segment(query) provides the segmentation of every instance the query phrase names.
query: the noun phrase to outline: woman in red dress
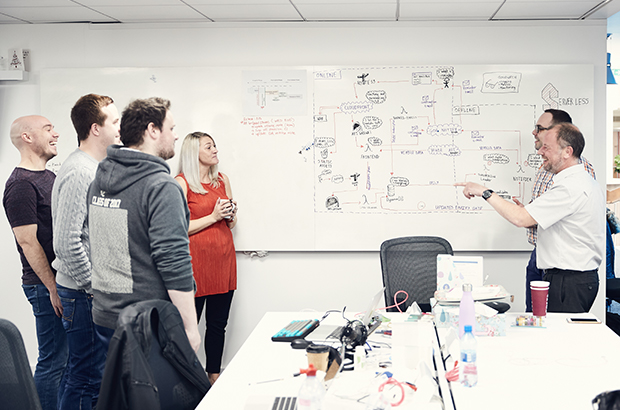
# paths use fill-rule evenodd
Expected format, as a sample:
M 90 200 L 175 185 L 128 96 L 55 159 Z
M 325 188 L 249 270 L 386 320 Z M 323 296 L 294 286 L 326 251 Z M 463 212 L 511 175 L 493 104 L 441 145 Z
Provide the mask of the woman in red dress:
M 231 229 L 237 224 L 237 206 L 233 198 L 229 179 L 225 174 L 218 172 L 218 151 L 212 137 L 203 132 L 195 132 L 185 136 L 180 155 L 179 174 L 176 178 L 185 193 L 190 213 L 189 236 L 194 276 L 197 287 L 195 302 L 199 322 L 205 305 L 206 332 L 205 336 L 206 370 L 212 385 L 220 375 L 225 331 L 237 278 L 236 267 L 236 256 Z

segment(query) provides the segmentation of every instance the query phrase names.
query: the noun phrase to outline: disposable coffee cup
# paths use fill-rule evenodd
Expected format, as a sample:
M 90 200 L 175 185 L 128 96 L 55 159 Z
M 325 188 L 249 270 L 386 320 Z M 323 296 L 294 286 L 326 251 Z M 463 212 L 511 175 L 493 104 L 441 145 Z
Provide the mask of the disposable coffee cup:
M 324 381 L 328 381 L 335 377 L 340 368 L 341 360 L 340 356 L 337 350 L 326 345 L 313 345 L 307 346 L 306 350 L 308 361 L 308 365 L 313 364 L 316 369 L 326 372 Z
M 531 281 L 530 285 L 532 301 L 532 305 L 533 315 L 541 317 L 546 316 L 548 300 L 549 282 L 545 281 Z
M 309 345 L 306 349 L 307 356 L 308 360 L 308 365 L 313 364 L 316 369 L 325 372 L 327 372 L 329 353 L 329 346 L 325 345 Z

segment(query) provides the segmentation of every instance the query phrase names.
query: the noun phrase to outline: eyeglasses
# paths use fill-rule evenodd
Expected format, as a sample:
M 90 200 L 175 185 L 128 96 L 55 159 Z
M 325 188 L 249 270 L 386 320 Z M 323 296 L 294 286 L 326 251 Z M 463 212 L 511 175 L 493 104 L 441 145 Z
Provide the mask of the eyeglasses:
M 542 131 L 549 130 L 553 127 L 544 127 L 538 124 L 536 124 L 534 130 L 535 133 L 537 134 Z

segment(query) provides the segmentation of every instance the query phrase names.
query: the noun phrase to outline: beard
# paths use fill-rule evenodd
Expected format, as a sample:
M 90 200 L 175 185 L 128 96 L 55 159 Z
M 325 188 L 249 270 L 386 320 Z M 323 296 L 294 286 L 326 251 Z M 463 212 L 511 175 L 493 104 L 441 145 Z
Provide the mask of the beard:
M 164 149 L 159 153 L 159 157 L 165 160 L 171 159 L 175 154 L 174 147 L 169 149 Z
M 174 143 L 166 145 L 164 144 L 160 145 L 159 150 L 158 156 L 163 159 L 166 160 L 170 159 L 170 158 L 174 157 L 175 153 L 175 149 Z

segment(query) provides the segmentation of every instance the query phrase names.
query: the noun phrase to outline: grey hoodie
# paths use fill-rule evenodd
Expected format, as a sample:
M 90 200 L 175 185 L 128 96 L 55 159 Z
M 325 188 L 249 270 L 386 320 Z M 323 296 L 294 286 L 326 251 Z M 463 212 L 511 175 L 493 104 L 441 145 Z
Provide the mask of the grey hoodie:
M 189 212 L 181 187 L 170 175 L 170 168 L 162 158 L 114 145 L 108 148 L 106 158 L 100 163 L 88 194 L 90 245 L 92 267 L 93 317 L 95 324 L 115 329 L 118 315 L 122 309 L 138 301 L 154 299 L 169 300 L 168 290 L 193 291 L 194 287 L 188 237 Z

